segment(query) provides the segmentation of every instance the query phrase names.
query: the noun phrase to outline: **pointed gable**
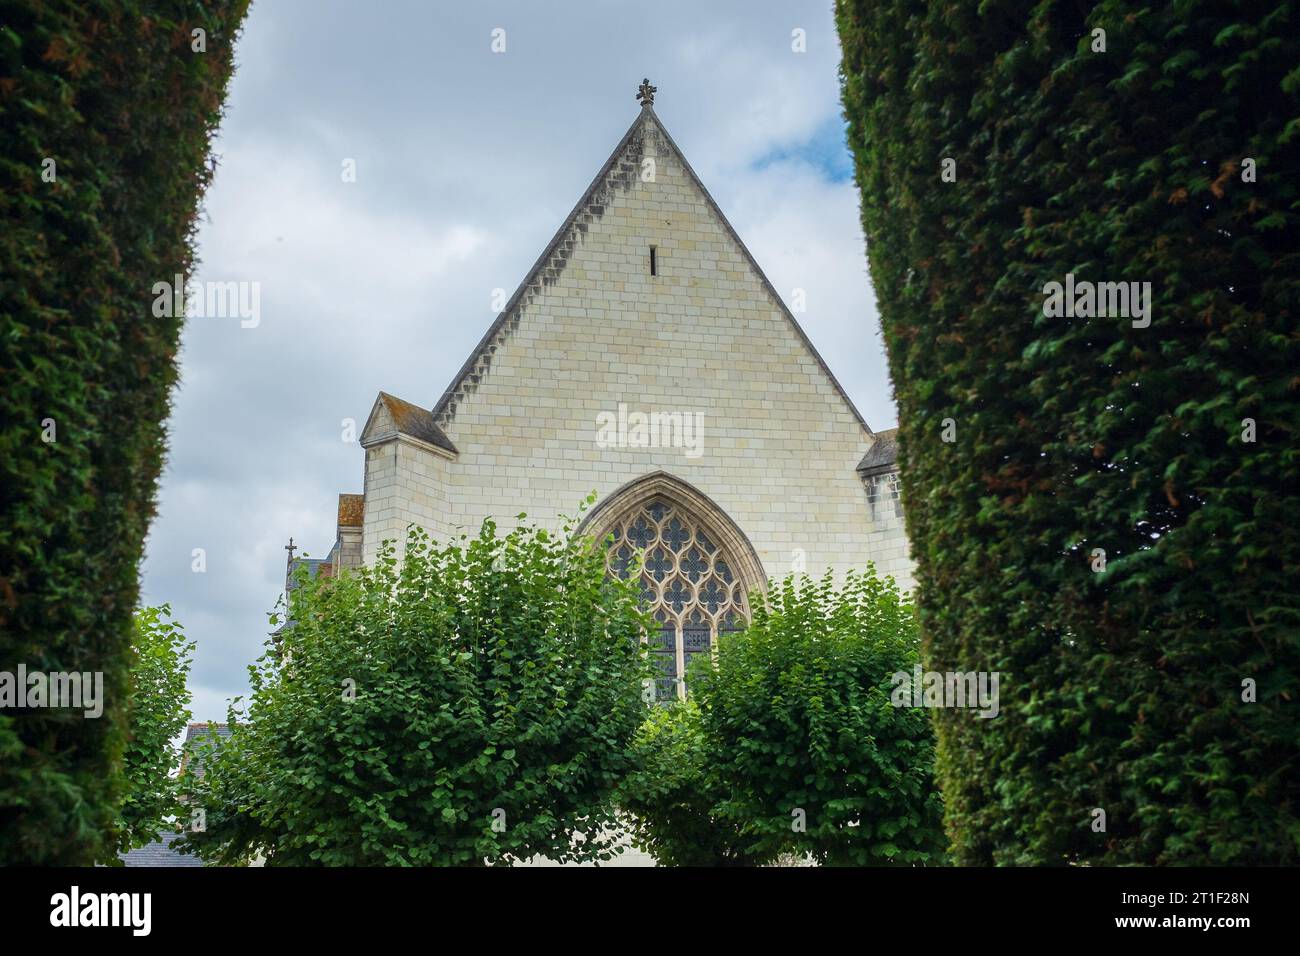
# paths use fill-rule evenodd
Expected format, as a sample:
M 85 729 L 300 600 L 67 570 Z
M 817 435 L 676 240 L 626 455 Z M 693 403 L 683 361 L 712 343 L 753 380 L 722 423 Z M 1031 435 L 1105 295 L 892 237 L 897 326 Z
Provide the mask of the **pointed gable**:
M 868 560 L 905 582 L 911 573 L 901 526 L 890 508 L 873 508 L 867 493 L 885 494 L 894 485 L 854 473 L 873 441 L 872 433 L 649 106 L 641 112 L 431 412 L 381 392 L 361 438 L 366 454 L 362 541 L 363 564 L 374 563 L 387 541 L 400 548 L 413 524 L 440 541 L 475 532 L 490 518 L 501 532 L 525 516 L 557 529 L 593 490 L 604 500 L 648 475 L 672 475 L 671 489 L 695 488 L 751 542 L 758 577 L 797 568 L 815 576 L 832 567 L 862 567 Z M 890 443 L 878 442 L 875 457 L 883 456 Z
M 613 203 L 629 192 L 644 190 L 652 195 L 661 166 L 674 167 L 702 200 L 769 301 L 772 308 L 781 315 L 795 337 L 866 437 L 872 431 L 736 232 L 647 102 L 518 288 L 434 406 L 432 414 L 439 427 L 450 427 L 463 400 L 474 393 L 490 376 L 497 351 L 519 326 L 521 319 L 559 279 L 576 256 L 583 250 L 593 229 L 597 228 Z M 684 246 L 662 250 L 665 269 L 691 255 L 692 249 Z M 651 209 L 661 205 L 670 232 L 674 205 L 649 198 L 644 201 Z M 645 182 L 645 176 L 654 175 L 655 181 Z
M 434 446 L 454 455 L 457 449 L 436 422 L 432 412 L 381 391 L 377 398 L 361 435 L 361 445 L 368 445 L 401 434 Z

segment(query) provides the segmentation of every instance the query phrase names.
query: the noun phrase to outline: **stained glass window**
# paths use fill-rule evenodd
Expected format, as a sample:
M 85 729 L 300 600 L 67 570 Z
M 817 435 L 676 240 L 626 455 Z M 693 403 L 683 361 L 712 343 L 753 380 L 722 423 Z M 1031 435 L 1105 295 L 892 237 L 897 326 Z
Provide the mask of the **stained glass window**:
M 685 668 L 696 655 L 710 653 L 718 634 L 740 629 L 749 616 L 743 587 L 735 576 L 728 557 L 687 510 L 662 497 L 655 497 L 619 520 L 609 531 L 606 565 L 609 575 L 626 579 L 631 575 L 633 554 L 640 550 L 642 565 L 639 579 L 641 599 L 660 626 L 651 641 L 651 651 L 663 676 L 656 681 L 660 700 L 684 695 Z

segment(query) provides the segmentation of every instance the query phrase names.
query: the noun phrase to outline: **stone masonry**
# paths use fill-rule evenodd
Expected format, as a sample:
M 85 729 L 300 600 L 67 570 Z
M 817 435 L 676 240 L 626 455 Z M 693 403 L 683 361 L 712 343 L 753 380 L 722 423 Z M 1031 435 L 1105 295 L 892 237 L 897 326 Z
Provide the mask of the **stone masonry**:
M 767 576 L 779 578 L 799 566 L 812 575 L 874 564 L 905 587 L 914 585 L 898 500 L 893 434 L 872 434 L 647 104 L 471 358 L 431 410 L 380 393 L 361 437 L 365 453 L 364 497 L 340 509 L 339 542 L 331 556 L 338 567 L 373 561 L 382 540 L 403 541 L 408 523 L 421 525 L 437 538 L 475 532 L 489 515 L 505 531 L 520 512 L 552 528 L 593 490 L 603 499 L 638 477 L 662 470 L 705 494 L 749 538 Z M 654 448 L 610 441 L 600 423 L 637 414 L 677 414 L 701 425 L 692 448 L 671 435 Z

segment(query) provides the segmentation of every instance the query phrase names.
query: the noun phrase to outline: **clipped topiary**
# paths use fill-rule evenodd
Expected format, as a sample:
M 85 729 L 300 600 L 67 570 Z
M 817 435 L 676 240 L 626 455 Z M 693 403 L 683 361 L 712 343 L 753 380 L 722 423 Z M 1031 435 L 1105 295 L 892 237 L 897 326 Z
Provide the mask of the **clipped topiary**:
M 210 146 L 233 63 L 233 44 L 248 0 L 126 0 L 110 4 L 8 3 L 0 19 L 0 651 L 0 671 L 103 673 L 105 709 L 98 720 L 51 708 L 0 712 L 0 863 L 88 864 L 108 849 L 121 796 L 121 762 L 128 717 L 128 663 L 143 544 L 153 510 L 182 318 L 154 315 L 155 284 L 188 272 L 198 198 L 211 178 Z
M 927 668 L 1002 672 L 999 718 L 972 722 L 953 709 L 937 712 L 940 777 L 955 854 L 962 863 L 1253 864 L 1300 862 L 1299 775 L 1293 771 L 1300 724 L 1300 475 L 1296 438 L 1300 409 L 1300 9 L 1291 1 L 1250 8 L 1193 0 L 1173 4 L 925 3 L 838 0 L 844 99 L 873 277 L 899 410 L 903 498 L 917 574 Z

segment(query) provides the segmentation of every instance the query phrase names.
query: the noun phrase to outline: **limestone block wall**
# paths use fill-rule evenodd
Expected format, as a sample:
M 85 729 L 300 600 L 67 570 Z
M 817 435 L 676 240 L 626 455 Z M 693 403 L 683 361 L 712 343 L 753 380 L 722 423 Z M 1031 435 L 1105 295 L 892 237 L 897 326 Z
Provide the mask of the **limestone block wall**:
M 910 555 L 910 547 L 906 534 L 902 508 L 899 495 L 897 472 L 867 479 L 864 483 L 864 498 L 873 529 L 869 536 L 869 552 L 879 574 L 893 576 L 900 587 L 910 590 L 915 586 L 914 571 L 915 565 Z
M 358 567 L 364 562 L 363 528 L 338 528 L 338 551 L 335 569 L 336 576 L 342 569 Z
M 399 556 L 403 553 L 408 526 L 415 523 L 440 540 L 450 533 L 448 518 L 454 511 L 448 496 L 450 459 L 401 435 L 366 447 L 365 502 L 362 547 L 364 562 L 368 565 L 374 562 L 383 540 L 393 541 Z
M 890 509 L 873 508 L 856 467 L 873 438 L 649 110 L 645 112 L 533 277 L 508 310 L 472 374 L 462 377 L 435 410 L 437 422 L 459 451 L 454 460 L 421 463 L 404 445 L 367 449 L 365 553 L 370 562 L 382 537 L 401 537 L 406 522 L 415 521 L 436 534 L 474 533 L 489 515 L 507 530 L 519 512 L 552 527 L 593 489 L 603 497 L 649 472 L 665 470 L 712 498 L 749 537 L 769 577 L 782 577 L 801 563 L 809 574 L 864 566 L 870 559 L 905 586 L 913 581 L 900 517 Z M 621 413 L 677 413 L 699 422 L 699 433 L 660 436 L 657 446 L 637 447 L 630 434 L 610 438 L 602 417 Z M 652 180 L 642 178 L 646 158 L 655 160 Z M 655 275 L 650 270 L 650 246 L 655 248 Z

